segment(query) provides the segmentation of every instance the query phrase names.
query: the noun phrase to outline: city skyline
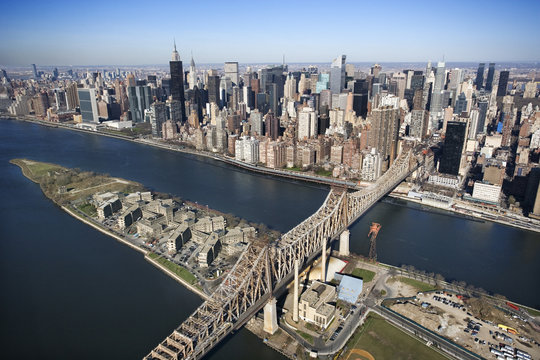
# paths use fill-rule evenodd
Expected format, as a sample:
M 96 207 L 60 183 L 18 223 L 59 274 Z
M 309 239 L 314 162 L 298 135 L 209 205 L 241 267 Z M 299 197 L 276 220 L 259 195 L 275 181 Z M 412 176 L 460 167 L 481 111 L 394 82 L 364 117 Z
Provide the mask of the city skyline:
M 32 63 L 48 66 L 114 64 L 134 65 L 163 64 L 168 58 L 175 38 L 182 61 L 190 61 L 192 52 L 196 63 L 220 63 L 226 61 L 237 61 L 242 63 L 281 62 L 284 54 L 286 62 L 329 62 L 340 54 L 347 54 L 347 62 L 377 61 L 382 62 L 439 60 L 444 57 L 447 62 L 458 61 L 536 61 L 540 59 L 540 50 L 534 37 L 539 28 L 534 16 L 540 12 L 540 3 L 532 1 L 524 1 L 510 7 L 501 1 L 468 3 L 460 1 L 448 6 L 419 1 L 412 5 L 392 1 L 385 3 L 385 8 L 372 4 L 345 3 L 338 9 L 323 2 L 297 3 L 278 2 L 263 9 L 245 1 L 230 3 L 207 2 L 203 4 L 167 3 L 157 10 L 139 2 L 127 4 L 107 3 L 100 1 L 89 4 L 73 4 L 56 0 L 49 8 L 37 2 L 11 5 L 7 13 L 4 41 L 0 44 L 0 66 L 26 66 Z

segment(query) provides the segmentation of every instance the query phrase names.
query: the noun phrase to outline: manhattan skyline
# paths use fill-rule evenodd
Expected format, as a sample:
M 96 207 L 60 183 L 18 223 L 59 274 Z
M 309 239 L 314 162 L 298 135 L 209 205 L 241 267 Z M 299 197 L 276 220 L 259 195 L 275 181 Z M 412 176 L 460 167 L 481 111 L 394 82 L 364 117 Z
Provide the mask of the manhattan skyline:
M 189 3 L 185 2 L 160 4 L 159 8 L 140 2 L 75 4 L 62 1 L 52 1 L 45 6 L 39 2 L 13 3 L 7 8 L 3 40 L 0 44 L 0 66 L 24 66 L 34 63 L 44 66 L 115 64 L 135 65 L 160 64 L 168 58 L 172 42 L 175 38 L 182 61 L 189 61 L 192 52 L 197 63 L 217 63 L 225 61 L 237 61 L 242 63 L 281 62 L 284 54 L 287 62 L 328 62 L 338 54 L 345 53 L 349 62 L 379 61 L 383 62 L 440 60 L 444 57 L 446 61 L 482 61 L 487 59 L 499 62 L 536 61 L 540 58 L 537 36 L 540 28 L 534 16 L 540 12 L 540 4 L 535 1 L 524 1 L 509 4 L 501 1 L 457 2 L 450 4 L 435 4 L 425 1 L 410 3 L 390 1 L 381 5 L 349 1 L 338 5 L 317 1 L 296 3 L 279 1 L 263 8 L 248 1 Z

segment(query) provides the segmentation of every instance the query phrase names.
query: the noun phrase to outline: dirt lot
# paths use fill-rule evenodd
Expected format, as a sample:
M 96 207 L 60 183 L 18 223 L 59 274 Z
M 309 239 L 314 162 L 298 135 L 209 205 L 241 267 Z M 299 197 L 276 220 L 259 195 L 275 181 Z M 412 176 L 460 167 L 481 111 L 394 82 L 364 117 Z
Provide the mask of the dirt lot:
M 415 299 L 406 303 L 396 303 L 390 308 L 411 319 L 425 327 L 455 342 L 469 350 L 491 360 L 497 356 L 489 351 L 493 347 L 498 350 L 500 342 L 513 347 L 532 355 L 532 359 L 540 359 L 540 347 L 534 341 L 540 341 L 540 333 L 534 331 L 529 325 L 518 319 L 514 319 L 495 309 L 490 315 L 497 317 L 500 321 L 494 322 L 474 317 L 477 309 L 474 310 L 455 295 L 431 292 L 425 294 L 419 293 Z M 513 335 L 497 327 L 499 323 L 518 329 L 519 335 Z M 534 340 L 530 341 L 523 340 L 527 338 Z

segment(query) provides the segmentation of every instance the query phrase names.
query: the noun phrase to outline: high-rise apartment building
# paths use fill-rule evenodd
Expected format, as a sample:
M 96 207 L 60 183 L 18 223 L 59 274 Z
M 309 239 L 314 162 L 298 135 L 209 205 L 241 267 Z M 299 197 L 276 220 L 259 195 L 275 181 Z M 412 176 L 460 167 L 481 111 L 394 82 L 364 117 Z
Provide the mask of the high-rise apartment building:
M 384 105 L 372 111 L 371 120 L 372 127 L 369 136 L 369 147 L 376 148 L 385 163 L 383 167 L 390 166 L 397 155 L 398 134 L 399 128 L 399 109 L 391 105 Z
M 298 139 L 301 140 L 317 136 L 318 130 L 318 123 L 317 114 L 315 110 L 308 107 L 304 107 L 298 114 Z

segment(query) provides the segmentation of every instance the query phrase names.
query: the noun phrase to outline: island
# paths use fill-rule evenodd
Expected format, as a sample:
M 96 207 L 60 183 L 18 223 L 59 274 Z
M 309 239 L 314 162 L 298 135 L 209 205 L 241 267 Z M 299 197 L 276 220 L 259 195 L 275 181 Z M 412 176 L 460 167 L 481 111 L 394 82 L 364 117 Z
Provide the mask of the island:
M 45 196 L 71 215 L 102 232 L 143 253 L 146 259 L 205 299 L 220 283 L 225 275 L 236 262 L 243 251 L 252 241 L 270 241 L 282 235 L 277 231 L 271 230 L 263 224 L 254 224 L 230 214 L 226 214 L 199 204 L 166 194 L 150 191 L 139 183 L 79 169 L 72 169 L 53 164 L 24 159 L 14 159 L 10 161 L 21 168 L 24 175 L 32 181 L 39 184 Z

